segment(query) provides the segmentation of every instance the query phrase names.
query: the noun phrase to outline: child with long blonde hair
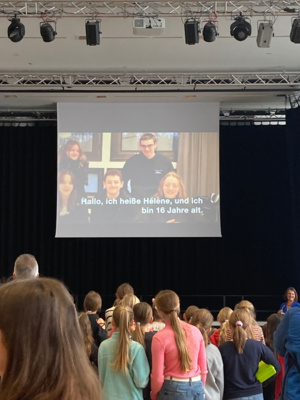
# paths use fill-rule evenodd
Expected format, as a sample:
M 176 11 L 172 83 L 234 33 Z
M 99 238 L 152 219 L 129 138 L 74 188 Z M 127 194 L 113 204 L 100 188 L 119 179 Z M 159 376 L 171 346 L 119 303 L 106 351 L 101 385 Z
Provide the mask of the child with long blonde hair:
M 165 328 L 155 334 L 152 341 L 152 362 L 151 385 L 151 400 L 170 398 L 201 400 L 205 399 L 204 388 L 207 371 L 205 347 L 204 341 L 199 329 L 178 319 L 180 308 L 179 297 L 174 291 L 168 290 L 163 290 L 156 295 L 154 303 L 157 309 L 158 313 L 163 319 L 166 325 Z
M 229 318 L 231 314 L 234 311 L 229 307 L 223 307 L 219 312 L 217 316 L 217 320 L 220 324 L 220 328 L 216 329 L 212 334 L 210 337 L 210 341 L 215 345 L 218 346 L 226 341 L 226 333 L 229 328 Z
M 99 348 L 98 357 L 99 378 L 103 389 L 103 400 L 143 400 L 143 395 L 142 389 L 147 385 L 149 377 L 149 366 L 143 346 L 138 342 L 131 340 L 131 327 L 133 323 L 133 312 L 131 308 L 119 304 L 113 311 L 112 324 L 116 329 L 110 338 L 102 342 Z
M 261 342 L 248 337 L 247 328 L 252 322 L 252 317 L 248 310 L 244 309 L 234 310 L 229 319 L 229 322 L 233 340 L 225 342 L 219 346 L 223 361 L 224 367 L 224 400 L 252 398 L 254 400 L 263 400 L 263 393 L 262 384 L 256 378 L 259 363 L 262 359 L 266 363 L 274 366 L 278 373 L 280 370 L 280 365 L 273 353 L 268 347 Z

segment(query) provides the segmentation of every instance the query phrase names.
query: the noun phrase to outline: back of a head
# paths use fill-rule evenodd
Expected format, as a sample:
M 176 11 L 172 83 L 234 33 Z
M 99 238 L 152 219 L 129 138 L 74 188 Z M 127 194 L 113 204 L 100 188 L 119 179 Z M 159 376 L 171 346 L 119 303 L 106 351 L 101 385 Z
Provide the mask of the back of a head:
M 191 324 L 198 327 L 198 328 L 201 332 L 204 339 L 205 345 L 206 346 L 207 346 L 209 341 L 208 336 L 208 332 L 210 331 L 214 318 L 210 311 L 206 309 L 197 309 L 193 314 L 191 320 Z
M 81 330 L 82 333 L 85 346 L 88 357 L 90 356 L 91 352 L 92 343 L 94 343 L 93 333 L 92 330 L 90 321 L 88 315 L 84 312 L 82 312 L 78 314 L 78 319 Z
M 30 279 L 38 277 L 39 273 L 38 268 L 38 264 L 36 259 L 33 255 L 29 254 L 20 254 L 15 261 L 14 266 L 14 278 L 17 279 Z
M 254 320 L 256 317 L 256 315 L 254 306 L 250 301 L 246 300 L 243 300 L 236 304 L 236 305 L 234 309 L 235 310 L 247 309 L 251 314 Z
M 199 309 L 198 307 L 194 305 L 190 305 L 185 311 L 185 314 L 184 312 L 186 322 L 190 322 L 190 318 L 191 319 L 194 312 Z
M 274 332 L 275 332 L 283 317 L 283 315 L 282 314 L 274 313 L 267 318 L 266 331 L 265 340 L 266 338 L 266 343 L 274 352 L 273 342 L 273 338 Z
M 139 303 L 140 301 L 137 296 L 136 296 L 133 294 L 126 294 L 120 302 L 119 304 L 121 305 L 131 307 L 129 308 L 133 309 L 134 305 Z
M 89 312 L 96 312 L 101 311 L 102 303 L 102 299 L 99 293 L 98 293 L 94 291 L 89 291 L 91 292 L 88 292 L 84 299 L 83 307 L 85 312 L 91 311 Z
M 119 300 L 123 299 L 123 297 L 127 294 L 134 294 L 134 290 L 132 286 L 128 283 L 123 283 L 117 288 L 116 295 Z
M 136 324 L 136 327 L 132 334 L 132 338 L 136 341 L 143 345 L 144 348 L 145 346 L 143 326 L 145 326 L 144 327 L 152 321 L 152 309 L 150 305 L 148 303 L 144 302 L 140 302 L 140 303 L 135 304 L 133 308 L 134 320 Z
M 244 308 L 233 311 L 229 319 L 229 323 L 233 329 L 233 341 L 238 351 L 238 353 L 243 353 L 243 350 L 248 336 L 246 332 L 246 328 L 251 324 L 252 317 L 248 310 Z
M 121 372 L 126 373 L 128 369 L 128 363 L 131 362 L 129 358 L 130 333 L 130 328 L 132 324 L 133 320 L 133 312 L 130 307 L 121 305 L 117 305 L 113 312 L 113 323 L 116 329 L 119 332 L 118 337 L 118 343 L 116 353 L 116 357 L 112 365 L 116 370 Z
M 99 393 L 99 384 L 95 380 L 85 352 L 83 341 L 73 300 L 68 291 L 62 283 L 55 279 L 47 278 L 25 280 L 16 280 L 0 287 L 0 328 L 7 353 L 7 366 L 2 378 L 0 389 L 0 398 L 34 400 L 37 393 L 41 394 L 42 387 L 47 399 L 55 399 L 62 398 L 66 400 L 95 399 L 95 393 Z M 70 386 L 64 383 L 70 381 Z
M 217 321 L 221 324 L 228 320 L 230 316 L 233 311 L 230 307 L 223 307 L 219 312 L 217 316 Z

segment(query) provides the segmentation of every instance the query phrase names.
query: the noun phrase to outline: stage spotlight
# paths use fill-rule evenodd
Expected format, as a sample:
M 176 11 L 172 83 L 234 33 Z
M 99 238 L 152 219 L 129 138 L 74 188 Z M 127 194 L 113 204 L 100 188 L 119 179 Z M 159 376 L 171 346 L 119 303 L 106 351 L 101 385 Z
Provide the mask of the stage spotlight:
M 215 24 L 211 21 L 210 21 L 206 23 L 203 29 L 203 40 L 207 42 L 211 42 L 215 41 L 217 34 L 218 36 L 217 30 Z
M 199 22 L 195 20 L 186 20 L 184 24 L 185 34 L 185 43 L 189 45 L 194 45 L 195 43 L 199 43 L 199 35 L 200 31 L 199 26 Z
M 264 21 L 259 24 L 258 28 L 258 32 L 256 42 L 257 40 L 257 46 L 261 48 L 269 48 L 271 40 L 274 35 L 273 30 L 274 30 L 272 21 Z
M 240 16 L 236 17 L 234 22 L 231 24 L 230 31 L 231 36 L 234 36 L 235 40 L 241 41 L 245 40 L 250 34 L 251 36 L 251 25 L 248 21 L 247 22 L 243 16 Z
M 290 34 L 290 38 L 291 42 L 296 43 L 300 43 L 300 18 L 295 18 L 293 21 L 291 30 Z
M 10 20 L 12 22 L 11 23 L 8 27 L 8 38 L 13 42 L 18 42 L 22 40 L 25 34 L 25 29 L 24 25 L 20 22 L 20 19 L 15 16 L 15 17 Z
M 101 44 L 100 43 L 100 21 L 98 20 L 94 21 L 86 21 L 86 44 L 92 46 Z
M 56 32 L 52 25 L 48 22 L 43 22 L 45 23 L 40 23 L 40 33 L 42 38 L 44 42 L 52 42 L 55 38 Z

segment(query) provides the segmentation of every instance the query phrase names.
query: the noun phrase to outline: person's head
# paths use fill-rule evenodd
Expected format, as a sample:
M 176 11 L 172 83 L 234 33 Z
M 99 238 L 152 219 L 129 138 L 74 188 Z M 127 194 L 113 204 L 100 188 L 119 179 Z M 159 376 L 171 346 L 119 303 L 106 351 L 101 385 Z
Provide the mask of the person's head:
M 115 332 L 119 332 L 118 337 L 118 343 L 116 353 L 116 357 L 112 365 L 116 370 L 121 372 L 126 373 L 128 369 L 127 365 L 131 363 L 131 361 L 129 358 L 129 349 L 130 341 L 131 329 L 133 322 L 133 311 L 130 307 L 121 305 L 117 305 L 113 312 L 112 320 L 112 324 L 115 328 Z
M 85 313 L 86 312 L 99 312 L 101 311 L 102 303 L 102 299 L 99 293 L 98 293 L 94 291 L 89 291 L 86 296 L 85 296 L 83 305 Z
M 157 147 L 157 140 L 155 135 L 151 133 L 144 133 L 141 137 L 139 141 L 139 148 L 146 158 L 151 159 L 155 156 L 155 152 Z
M 157 197 L 162 198 L 160 197 L 171 198 L 178 198 L 182 199 L 187 197 L 183 183 L 181 177 L 176 173 L 172 171 L 168 173 L 161 179 L 158 189 L 157 193 Z
M 85 347 L 87 356 L 90 357 L 91 353 L 92 345 L 94 342 L 93 334 L 89 317 L 88 316 L 85 312 L 80 312 L 78 315 L 78 319 L 80 327 L 83 337 Z
M 244 308 L 236 310 L 232 312 L 229 318 L 229 322 L 232 332 L 233 341 L 237 349 L 239 354 L 243 353 L 244 346 L 248 336 L 246 332 L 246 328 L 251 324 L 252 317 L 248 309 Z
M 128 283 L 123 283 L 117 288 L 116 292 L 116 296 L 117 300 L 121 300 L 126 294 L 134 294 L 134 290 L 130 284 Z
M 256 317 L 256 314 L 254 306 L 250 301 L 246 300 L 243 300 L 236 304 L 234 310 L 236 310 L 247 309 L 250 313 L 253 319 L 257 318 Z
M 209 341 L 208 335 L 211 330 L 212 324 L 214 320 L 214 318 L 212 314 L 206 309 L 197 309 L 193 314 L 191 318 L 190 323 L 198 328 L 202 334 L 206 347 L 208 345 Z
M 183 315 L 183 319 L 187 322 L 190 322 L 192 316 L 195 311 L 199 309 L 198 307 L 194 305 L 190 305 L 185 311 Z
M 82 152 L 81 148 L 79 144 L 80 143 L 75 140 L 71 140 L 67 142 L 64 147 L 64 153 L 71 159 L 75 161 L 76 160 L 80 159 L 82 156 Z
M 265 332 L 266 332 L 265 337 L 266 344 L 274 351 L 273 338 L 274 332 L 275 332 L 283 317 L 283 315 L 282 314 L 274 313 L 267 318 L 267 322 Z
M 152 323 L 153 319 L 152 310 L 151 306 L 147 303 L 145 302 L 141 302 L 136 304 L 135 304 L 133 308 L 134 318 L 135 324 L 136 322 L 136 327 L 132 335 L 133 340 L 134 340 L 140 343 L 145 347 L 144 337 L 145 327 L 150 323 Z
M 29 254 L 20 254 L 16 259 L 14 265 L 13 278 L 16 279 L 30 279 L 35 278 L 39 276 L 39 271 L 38 264 L 36 259 L 33 255 Z
M 116 169 L 109 169 L 104 176 L 104 180 L 103 185 L 106 190 L 107 196 L 108 199 L 116 198 L 120 195 L 120 191 L 122 188 L 124 184 L 124 182 L 122 178 L 122 174 L 120 170 Z
M 230 307 L 223 307 L 219 312 L 217 316 L 217 321 L 221 323 L 219 324 L 223 324 L 226 321 L 228 321 L 230 316 L 233 311 Z
M 154 304 L 157 309 L 158 313 L 163 319 L 166 323 L 168 320 L 174 332 L 176 345 L 178 350 L 179 359 L 181 370 L 186 373 L 191 367 L 191 358 L 187 346 L 186 338 L 185 333 L 179 321 L 178 317 L 180 309 L 180 304 L 178 295 L 174 291 L 170 290 L 163 290 L 158 293 L 155 297 Z
M 76 199 L 76 191 L 74 187 L 75 183 L 75 181 L 74 174 L 70 171 L 68 171 L 64 170 L 59 172 L 58 177 L 58 190 L 59 188 L 58 205 L 59 210 L 60 212 L 63 205 L 63 202 L 66 201 L 68 205 L 68 211 L 72 209 L 75 205 Z
M 2 376 L 0 388 L 0 398 L 11 399 L 22 399 L 26 400 L 40 398 L 46 398 L 50 400 L 59 399 L 71 400 L 96 399 L 100 392 L 99 384 L 86 355 L 75 306 L 72 298 L 68 291 L 62 283 L 55 279 L 47 278 L 25 280 L 16 280 L 0 286 L 0 324 L 1 352 L 5 351 L 6 358 L 0 352 L 1 368 L 0 375 Z
M 123 306 L 127 306 L 133 309 L 134 305 L 139 303 L 140 301 L 138 297 L 133 294 L 126 294 L 122 299 L 119 304 L 122 304 Z
M 284 296 L 284 300 L 287 301 L 291 302 L 298 301 L 298 295 L 296 289 L 293 287 L 288 287 L 285 292 Z

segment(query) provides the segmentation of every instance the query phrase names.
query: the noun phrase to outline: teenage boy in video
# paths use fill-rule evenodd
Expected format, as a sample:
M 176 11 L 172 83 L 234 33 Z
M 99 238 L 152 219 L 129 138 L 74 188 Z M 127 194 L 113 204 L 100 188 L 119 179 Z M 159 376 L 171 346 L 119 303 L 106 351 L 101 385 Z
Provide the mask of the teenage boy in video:
M 173 166 L 170 160 L 156 151 L 157 149 L 157 139 L 155 135 L 151 133 L 144 133 L 139 140 L 139 148 L 140 152 L 127 160 L 123 168 L 123 176 L 125 184 L 125 187 L 133 197 L 139 198 L 150 197 L 157 191 L 157 188 L 162 177 L 167 173 L 174 170 Z
M 103 190 L 99 197 L 97 197 L 96 202 L 92 210 L 91 217 L 91 223 L 101 224 L 102 222 L 107 223 L 112 223 L 133 222 L 134 216 L 134 208 L 132 205 L 130 197 L 123 188 L 124 184 L 121 171 L 117 169 L 109 169 L 104 176 L 103 186 Z

